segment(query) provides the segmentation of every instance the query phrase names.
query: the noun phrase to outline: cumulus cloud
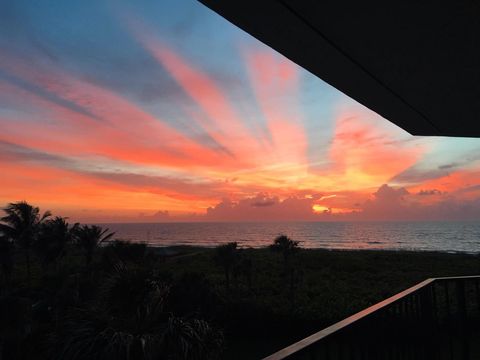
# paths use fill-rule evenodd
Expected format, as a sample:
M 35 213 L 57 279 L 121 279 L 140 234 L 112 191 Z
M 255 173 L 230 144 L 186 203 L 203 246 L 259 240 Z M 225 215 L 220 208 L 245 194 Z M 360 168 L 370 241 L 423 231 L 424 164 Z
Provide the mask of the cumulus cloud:
M 324 195 L 313 196 L 297 195 L 288 197 L 284 199 L 264 193 L 260 193 L 254 196 L 233 200 L 225 198 L 214 206 L 208 208 L 205 215 L 171 216 L 166 221 L 347 221 L 382 220 L 386 221 L 409 220 L 469 220 L 480 219 L 480 199 L 468 200 L 460 200 L 453 195 L 434 189 L 421 190 L 416 193 L 410 193 L 405 187 L 394 187 L 384 183 L 374 193 L 365 195 L 363 201 L 357 201 L 351 205 L 349 211 L 336 212 L 326 203 L 318 203 L 322 197 L 331 200 L 339 197 Z M 422 196 L 432 196 L 434 195 L 446 195 L 438 198 L 435 202 L 426 202 L 421 199 Z M 342 201 L 348 201 L 348 196 L 342 195 Z M 325 207 L 323 211 L 313 209 Z
M 403 187 L 397 188 L 392 187 L 384 183 L 373 195 L 373 199 L 369 199 L 360 206 L 361 211 L 357 215 L 358 217 L 368 219 L 382 220 L 399 218 L 403 218 L 407 212 L 408 204 L 406 201 L 406 197 L 411 194 Z
M 394 201 L 403 200 L 404 196 L 409 195 L 409 192 L 404 188 L 403 187 L 396 189 L 386 184 L 383 184 L 374 194 L 377 200 L 382 202 L 387 201 Z
M 313 211 L 312 207 L 315 201 L 313 198 L 299 197 L 291 197 L 281 200 L 277 197 L 271 197 L 265 194 L 261 193 L 253 197 L 247 197 L 234 202 L 229 199 L 223 200 L 215 206 L 208 208 L 205 217 L 206 220 L 217 221 L 267 221 L 296 220 L 314 220 L 318 217 Z
M 414 194 L 409 193 L 405 188 L 395 188 L 388 185 L 382 185 L 374 194 L 374 198 L 367 201 L 360 206 L 361 211 L 355 214 L 351 219 L 386 220 L 470 220 L 476 220 L 480 219 L 480 198 L 467 199 L 460 199 L 458 195 L 461 192 L 447 194 L 436 189 L 422 190 L 418 193 Z M 428 196 L 437 195 L 445 195 L 447 196 L 438 197 L 437 201 L 432 202 L 418 201 L 419 197 L 414 195 Z
M 329 203 L 319 201 L 323 196 L 326 200 L 341 199 L 340 206 L 346 204 L 349 198 L 346 193 L 341 196 L 331 197 L 327 195 L 308 196 L 302 193 L 293 195 L 283 199 L 265 192 L 261 192 L 254 196 L 248 196 L 235 200 L 225 198 L 213 206 L 209 207 L 205 213 L 172 213 L 166 210 L 160 210 L 149 214 L 144 212 L 133 218 L 121 217 L 110 218 L 103 214 L 95 214 L 96 218 L 106 222 L 132 221 L 137 222 L 185 222 L 220 221 L 232 222 L 239 221 L 429 221 L 452 220 L 480 220 L 480 197 L 468 200 L 459 198 L 461 191 L 457 193 L 443 193 L 436 189 L 428 189 L 413 193 L 402 187 L 395 187 L 384 183 L 373 194 L 363 194 L 363 201 L 357 201 L 359 194 L 351 194 L 350 200 L 356 199 L 350 205 L 350 210 L 340 212 L 331 207 Z
M 446 193 L 436 189 L 427 189 L 423 190 L 422 188 L 417 194 L 417 195 L 422 196 L 441 195 Z
M 257 201 L 252 203 L 251 206 L 257 207 L 261 207 L 272 206 L 276 204 L 276 201 L 274 200 L 269 200 L 268 198 L 260 201 Z
M 140 217 L 150 221 L 167 222 L 171 220 L 171 217 L 169 211 L 166 211 L 160 210 L 150 216 L 141 215 Z

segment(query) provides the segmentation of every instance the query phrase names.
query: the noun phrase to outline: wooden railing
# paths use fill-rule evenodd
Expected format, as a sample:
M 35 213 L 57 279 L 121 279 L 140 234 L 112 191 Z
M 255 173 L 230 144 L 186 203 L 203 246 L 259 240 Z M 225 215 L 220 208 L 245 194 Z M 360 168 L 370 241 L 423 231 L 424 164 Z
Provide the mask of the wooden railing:
M 331 360 L 352 359 L 378 360 L 399 359 L 463 359 L 480 359 L 480 276 L 464 276 L 458 277 L 431 278 L 355 314 L 316 333 L 265 358 L 263 360 L 326 359 Z

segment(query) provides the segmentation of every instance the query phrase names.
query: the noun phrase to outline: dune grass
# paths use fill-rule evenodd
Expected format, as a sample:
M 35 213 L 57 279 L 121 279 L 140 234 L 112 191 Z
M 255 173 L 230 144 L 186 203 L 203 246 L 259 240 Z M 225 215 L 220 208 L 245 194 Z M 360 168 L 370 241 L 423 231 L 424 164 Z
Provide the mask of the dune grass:
M 313 249 L 301 249 L 294 257 L 293 266 L 296 270 L 294 308 L 290 307 L 288 282 L 282 266 L 282 257 L 266 249 L 242 249 L 243 256 L 251 259 L 253 270 L 251 285 L 241 273 L 227 292 L 223 271 L 212 262 L 213 249 L 197 249 L 188 256 L 171 257 L 160 266 L 178 279 L 192 271 L 204 274 L 220 297 L 224 308 L 220 311 L 216 320 L 223 326 L 226 336 L 225 359 L 260 358 L 306 336 L 430 277 L 465 275 L 476 275 L 480 273 L 480 257 L 476 255 L 429 252 L 387 251 L 336 251 Z

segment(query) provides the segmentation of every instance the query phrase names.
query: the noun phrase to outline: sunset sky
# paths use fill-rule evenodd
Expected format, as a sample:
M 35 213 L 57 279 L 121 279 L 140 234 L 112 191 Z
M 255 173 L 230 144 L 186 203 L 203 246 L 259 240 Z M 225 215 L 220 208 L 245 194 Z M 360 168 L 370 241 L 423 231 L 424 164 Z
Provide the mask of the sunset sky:
M 101 1 L 17 0 L 2 3 L 0 15 L 0 206 L 21 199 L 77 221 L 96 222 L 123 221 L 141 222 L 162 221 L 320 220 L 480 220 L 480 139 L 414 137 L 351 99 L 253 38 L 194 0 L 156 1 Z

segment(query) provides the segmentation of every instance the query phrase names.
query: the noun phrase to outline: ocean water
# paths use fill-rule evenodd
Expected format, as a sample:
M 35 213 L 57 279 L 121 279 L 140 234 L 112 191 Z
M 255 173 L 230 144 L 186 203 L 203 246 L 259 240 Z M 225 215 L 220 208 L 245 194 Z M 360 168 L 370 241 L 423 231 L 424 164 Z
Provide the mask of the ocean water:
M 213 247 L 219 244 L 235 241 L 242 247 L 263 247 L 269 245 L 278 234 L 285 234 L 295 240 L 301 241 L 301 247 L 312 248 L 337 249 L 407 250 L 480 253 L 480 222 L 264 222 L 251 223 L 128 223 L 100 224 L 117 233 L 114 238 L 138 242 L 145 242 L 153 246 L 191 245 Z

